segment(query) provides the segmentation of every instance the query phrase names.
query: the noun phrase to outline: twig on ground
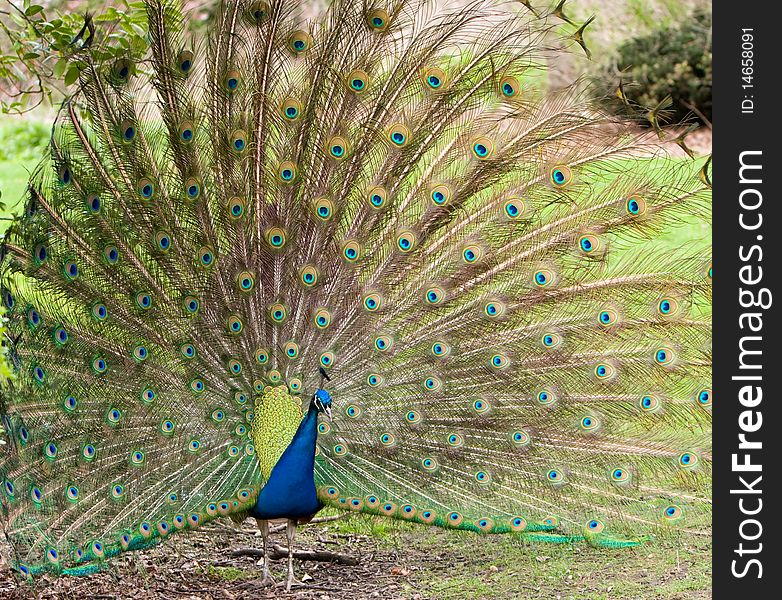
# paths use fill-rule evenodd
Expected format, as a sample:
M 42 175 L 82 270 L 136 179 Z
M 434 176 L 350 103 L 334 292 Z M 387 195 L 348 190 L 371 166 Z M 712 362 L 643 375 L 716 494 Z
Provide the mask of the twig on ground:
M 355 566 L 359 564 L 358 559 L 352 556 L 325 551 L 303 550 L 297 550 L 293 552 L 293 557 L 298 560 L 307 561 L 332 562 L 349 566 Z M 264 553 L 262 549 L 252 548 L 240 548 L 230 552 L 229 556 L 233 558 L 244 556 L 249 556 L 257 559 L 263 557 Z M 280 560 L 288 557 L 288 549 L 275 543 L 269 553 L 270 560 Z

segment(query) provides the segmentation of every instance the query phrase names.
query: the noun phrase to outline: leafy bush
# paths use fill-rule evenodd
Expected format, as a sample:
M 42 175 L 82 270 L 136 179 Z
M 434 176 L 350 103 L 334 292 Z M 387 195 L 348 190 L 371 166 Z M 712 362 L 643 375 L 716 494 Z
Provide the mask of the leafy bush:
M 673 121 L 680 121 L 694 114 L 701 122 L 712 121 L 712 17 L 710 11 L 700 9 L 695 11 L 684 21 L 627 41 L 618 47 L 611 70 L 617 68 L 626 84 L 624 91 L 629 101 L 647 107 L 654 107 L 669 94 L 674 101 L 669 116 Z M 618 74 L 614 71 L 610 76 L 615 86 Z
M 0 128 L 0 161 L 13 161 L 17 163 L 38 162 L 43 156 L 44 149 L 49 140 L 51 133 L 51 126 L 40 121 L 25 119 L 9 119 Z

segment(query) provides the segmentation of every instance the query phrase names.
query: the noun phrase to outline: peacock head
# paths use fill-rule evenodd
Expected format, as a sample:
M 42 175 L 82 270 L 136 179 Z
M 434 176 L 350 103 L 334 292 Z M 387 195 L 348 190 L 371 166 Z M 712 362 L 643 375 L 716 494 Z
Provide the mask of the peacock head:
M 311 408 L 313 407 L 320 413 L 324 413 L 329 421 L 331 420 L 332 416 L 331 411 L 332 399 L 328 392 L 322 389 L 318 389 L 313 396 L 311 402 Z

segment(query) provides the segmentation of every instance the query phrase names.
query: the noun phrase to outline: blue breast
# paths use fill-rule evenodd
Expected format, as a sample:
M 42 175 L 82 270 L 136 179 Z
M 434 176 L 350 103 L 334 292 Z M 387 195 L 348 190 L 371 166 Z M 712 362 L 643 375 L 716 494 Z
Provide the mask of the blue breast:
M 310 517 L 323 507 L 317 498 L 314 480 L 314 462 L 317 433 L 317 410 L 310 409 L 298 429 L 291 442 L 274 467 L 267 482 L 261 490 L 255 506 L 250 510 L 250 515 L 256 518 L 265 520 L 287 518 L 297 519 Z

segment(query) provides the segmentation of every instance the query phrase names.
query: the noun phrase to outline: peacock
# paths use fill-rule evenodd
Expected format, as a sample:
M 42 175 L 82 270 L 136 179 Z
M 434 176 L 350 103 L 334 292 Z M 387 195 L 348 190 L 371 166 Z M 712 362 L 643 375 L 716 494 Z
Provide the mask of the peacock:
M 292 552 L 295 529 L 325 507 L 483 534 L 509 534 L 530 542 L 585 543 L 610 549 L 634 546 L 679 531 L 705 531 L 710 526 L 711 320 L 711 249 L 697 240 L 675 243 L 666 237 L 671 226 L 710 216 L 709 164 L 673 157 L 659 139 L 664 108 L 625 107 L 654 126 L 644 128 L 599 107 L 584 85 L 549 87 L 546 64 L 565 41 L 585 47 L 583 32 L 558 6 L 548 11 L 525 2 L 398 0 L 333 0 L 323 15 L 308 21 L 295 0 L 239 0 L 221 3 L 206 38 L 192 34 L 177 0 L 147 0 L 148 46 L 116 58 L 97 37 L 73 45 L 79 89 L 59 108 L 46 157 L 32 175 L 23 209 L 4 236 L 0 267 L 6 378 L 0 395 L 2 522 L 19 578 L 95 573 L 125 551 L 142 550 L 217 519 L 256 519 L 267 547 L 271 522 L 288 524 L 287 588 L 294 582 Z M 264 583 L 274 581 L 264 560 Z

